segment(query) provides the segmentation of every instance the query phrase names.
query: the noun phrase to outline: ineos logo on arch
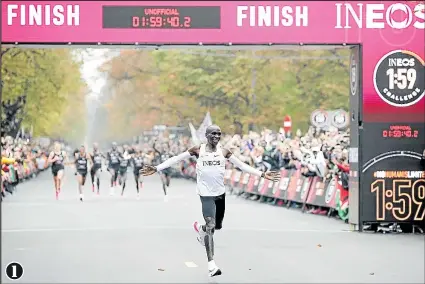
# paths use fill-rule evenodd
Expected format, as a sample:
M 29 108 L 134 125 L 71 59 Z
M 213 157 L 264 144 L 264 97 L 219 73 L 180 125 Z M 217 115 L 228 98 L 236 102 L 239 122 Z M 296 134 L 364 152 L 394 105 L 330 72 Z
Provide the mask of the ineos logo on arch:
M 404 3 L 395 3 L 390 5 L 382 3 L 377 4 L 367 3 L 368 4 L 360 3 L 356 4 L 346 3 L 336 3 L 336 23 L 335 28 L 340 29 L 358 28 L 375 29 L 383 29 L 387 28 L 400 29 L 405 29 L 411 27 L 418 29 L 425 29 L 425 6 L 423 3 L 417 4 L 414 8 Z

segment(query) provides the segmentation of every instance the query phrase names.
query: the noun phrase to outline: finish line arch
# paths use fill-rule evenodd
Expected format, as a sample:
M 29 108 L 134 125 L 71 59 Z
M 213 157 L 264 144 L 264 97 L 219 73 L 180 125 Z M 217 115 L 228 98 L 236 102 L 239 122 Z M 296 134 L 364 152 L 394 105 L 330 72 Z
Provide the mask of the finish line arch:
M 407 179 L 411 183 L 420 184 L 425 183 L 425 176 L 420 174 L 422 170 L 417 160 L 401 156 L 377 162 L 365 169 L 364 163 L 393 151 L 410 152 L 420 156 L 425 147 L 424 51 L 423 47 L 425 22 L 424 3 L 415 1 L 362 1 L 351 3 L 336 1 L 225 2 L 219 1 L 187 2 L 143 1 L 2 1 L 2 29 L 1 40 L 4 45 L 33 46 L 59 45 L 108 46 L 115 45 L 164 47 L 177 45 L 218 46 L 243 45 L 273 46 L 284 45 L 342 45 L 351 47 L 350 98 L 351 135 L 350 158 L 350 222 L 362 230 L 363 222 L 406 222 L 423 221 L 423 214 L 414 214 L 424 209 L 423 187 L 403 187 L 402 182 Z M 412 213 L 402 218 L 396 213 L 404 210 Z M 385 186 L 374 187 L 379 183 Z

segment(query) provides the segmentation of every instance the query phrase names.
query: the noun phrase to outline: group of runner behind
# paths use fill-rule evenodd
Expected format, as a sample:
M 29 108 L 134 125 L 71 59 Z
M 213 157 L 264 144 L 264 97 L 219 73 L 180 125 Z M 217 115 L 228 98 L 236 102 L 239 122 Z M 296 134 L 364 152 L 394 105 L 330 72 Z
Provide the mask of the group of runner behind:
M 118 146 L 117 142 L 113 142 L 110 150 L 104 153 L 100 150 L 98 144 L 94 142 L 92 152 L 88 152 L 83 144 L 73 152 L 73 159 L 63 150 L 60 143 L 55 143 L 53 151 L 50 153 L 48 163 L 51 165 L 55 189 L 56 199 L 58 199 L 61 191 L 63 180 L 65 165 L 73 165 L 75 168 L 75 173 L 78 185 L 79 198 L 82 202 L 84 198 L 83 189 L 89 172 L 92 186 L 92 191 L 100 195 L 100 188 L 101 172 L 105 169 L 110 173 L 110 195 L 114 195 L 117 188 L 120 187 L 122 196 L 124 195 L 126 187 L 128 169 L 133 168 L 133 174 L 136 186 L 137 196 L 138 200 L 140 191 L 143 186 L 143 178 L 140 172 L 144 165 L 156 165 L 161 163 L 173 156 L 169 149 L 168 144 L 157 145 L 156 142 L 151 149 L 143 149 L 140 147 L 133 147 L 126 145 Z M 171 173 L 169 168 L 159 173 L 161 178 L 164 195 L 164 200 L 167 201 L 167 189 L 170 185 Z

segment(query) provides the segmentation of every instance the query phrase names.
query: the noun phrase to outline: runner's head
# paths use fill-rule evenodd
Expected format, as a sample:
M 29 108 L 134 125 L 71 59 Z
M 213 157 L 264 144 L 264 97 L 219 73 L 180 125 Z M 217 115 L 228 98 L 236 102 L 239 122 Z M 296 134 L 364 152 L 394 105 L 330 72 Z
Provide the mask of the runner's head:
M 60 152 L 61 150 L 61 144 L 59 142 L 55 142 L 54 145 L 54 151 L 56 152 Z
M 207 127 L 206 132 L 206 137 L 209 144 L 215 146 L 218 144 L 221 138 L 221 130 L 219 126 L 215 125 L 210 125 L 212 126 Z
M 93 147 L 94 151 L 97 151 L 98 149 L 98 143 L 93 143 Z
M 81 145 L 79 149 L 80 154 L 84 154 L 85 152 L 85 146 L 83 145 Z
M 118 143 L 114 142 L 112 144 L 112 150 L 116 151 L 117 149 L 117 144 Z

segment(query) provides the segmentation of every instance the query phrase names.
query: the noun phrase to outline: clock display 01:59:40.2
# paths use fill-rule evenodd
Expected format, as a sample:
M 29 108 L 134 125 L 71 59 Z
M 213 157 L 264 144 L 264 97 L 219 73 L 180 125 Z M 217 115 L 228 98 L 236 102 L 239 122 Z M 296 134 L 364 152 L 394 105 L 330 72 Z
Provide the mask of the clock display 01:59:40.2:
M 144 16 L 140 17 L 136 16 L 132 16 L 132 24 L 134 28 L 191 28 L 191 21 L 192 23 L 191 17 L 187 16 L 182 17 L 178 16 Z
M 382 137 L 387 138 L 417 138 L 419 133 L 417 130 L 383 130 L 382 135 Z
M 103 28 L 106 29 L 221 29 L 221 6 L 103 6 Z

